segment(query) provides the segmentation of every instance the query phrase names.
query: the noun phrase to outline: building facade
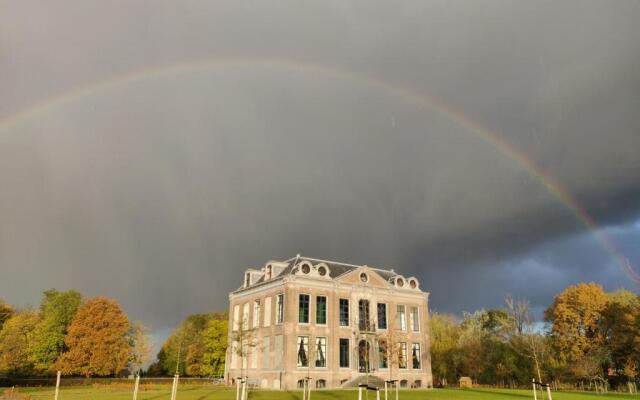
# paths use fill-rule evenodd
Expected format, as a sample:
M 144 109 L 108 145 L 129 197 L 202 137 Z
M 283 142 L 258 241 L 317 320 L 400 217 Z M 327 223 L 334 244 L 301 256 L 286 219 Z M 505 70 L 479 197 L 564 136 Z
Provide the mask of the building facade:
M 384 380 L 397 380 L 401 387 L 432 387 L 428 301 L 428 293 L 421 290 L 418 280 L 412 276 L 407 278 L 393 271 L 297 256 L 285 261 L 269 261 L 261 269 L 249 269 L 245 272 L 242 286 L 229 295 L 229 344 L 224 375 L 230 385 L 240 377 L 246 377 L 251 384 L 264 388 L 289 390 L 300 387 L 305 378 L 310 378 L 312 386 L 317 388 L 346 386 L 366 380 L 372 384 L 378 384 Z

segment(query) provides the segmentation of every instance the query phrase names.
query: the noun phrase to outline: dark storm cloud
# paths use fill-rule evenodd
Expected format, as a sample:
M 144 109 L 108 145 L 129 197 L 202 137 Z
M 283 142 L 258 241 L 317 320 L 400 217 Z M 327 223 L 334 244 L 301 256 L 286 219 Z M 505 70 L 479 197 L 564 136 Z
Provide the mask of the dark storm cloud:
M 576 216 L 523 167 L 455 121 L 386 90 L 309 69 L 252 66 L 194 71 L 112 86 L 34 115 L 9 128 L 0 126 L 0 296 L 15 304 L 35 303 L 44 287 L 75 288 L 86 294 L 116 296 L 133 316 L 161 331 L 190 313 L 226 308 L 226 293 L 239 285 L 242 270 L 274 258 L 286 258 L 298 254 L 390 267 L 422 278 L 436 309 L 455 312 L 499 304 L 505 293 L 522 294 L 541 307 L 565 284 L 594 279 L 614 288 L 628 281 Z M 640 265 L 633 243 L 640 230 L 634 222 L 640 210 L 640 63 L 638 19 L 640 10 L 636 2 L 379 2 L 288 3 L 290 2 L 123 2 L 5 3 L 0 6 L 0 118 L 5 118 L 41 100 L 89 83 L 148 67 L 230 57 L 298 60 L 299 64 L 319 64 L 363 74 L 437 98 L 491 130 L 557 179 L 607 229 L 624 229 L 617 237 L 626 256 Z

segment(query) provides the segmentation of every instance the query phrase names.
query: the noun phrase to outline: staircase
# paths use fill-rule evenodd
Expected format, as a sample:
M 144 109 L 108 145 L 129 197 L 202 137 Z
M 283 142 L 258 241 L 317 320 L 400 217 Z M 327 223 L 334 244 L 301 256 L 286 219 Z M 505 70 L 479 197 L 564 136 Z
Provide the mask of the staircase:
M 364 375 L 360 375 L 356 377 L 349 380 L 340 386 L 343 388 L 357 388 L 361 384 L 367 384 L 367 377 Z M 378 377 L 373 375 L 369 375 L 368 380 L 368 384 L 372 387 L 376 387 L 381 389 L 384 388 L 384 380 Z

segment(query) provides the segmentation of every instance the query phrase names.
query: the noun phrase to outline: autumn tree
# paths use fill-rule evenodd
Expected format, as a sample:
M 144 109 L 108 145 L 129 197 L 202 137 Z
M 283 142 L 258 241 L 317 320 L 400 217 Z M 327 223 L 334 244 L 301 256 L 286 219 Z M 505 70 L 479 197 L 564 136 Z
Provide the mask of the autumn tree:
M 65 349 L 65 337 L 69 327 L 80 305 L 81 299 L 80 293 L 72 290 L 64 292 L 60 292 L 54 289 L 50 289 L 43 293 L 43 299 L 40 306 L 40 319 L 36 328 L 35 335 L 35 341 L 32 354 L 36 370 L 42 372 L 49 371 L 58 357 Z
M 157 360 L 150 368 L 150 373 L 154 375 L 170 375 L 175 373 L 177 367 L 177 371 L 180 375 L 197 376 L 201 376 L 205 374 L 203 370 L 204 360 L 204 352 L 205 346 L 203 338 L 203 334 L 211 317 L 209 314 L 195 314 L 187 317 L 171 334 L 166 340 L 157 356 Z
M 600 329 L 607 352 L 609 366 L 620 376 L 626 376 L 630 379 L 635 378 L 638 372 L 637 368 L 640 363 L 640 352 L 638 345 L 640 341 L 640 297 L 631 292 L 624 290 L 619 290 L 608 295 L 608 301 L 602 312 L 602 317 L 600 325 Z
M 545 319 L 551 323 L 551 335 L 555 349 L 560 360 L 568 364 L 575 376 L 587 377 L 591 379 L 596 376 L 586 375 L 593 373 L 598 369 L 593 366 L 603 360 L 603 340 L 599 325 L 602 318 L 602 314 L 608 302 L 608 298 L 601 286 L 595 283 L 579 283 L 566 289 L 555 297 L 553 304 L 545 312 Z
M 455 383 L 457 378 L 459 354 L 458 342 L 460 334 L 460 328 L 458 320 L 452 315 L 433 312 L 430 317 L 431 335 L 431 353 L 432 373 L 441 386 L 446 386 L 448 382 Z
M 14 313 L 12 308 L 11 305 L 7 304 L 1 299 L 0 300 L 0 331 L 1 331 L 6 320 L 8 320 L 13 314 Z
M 65 341 L 68 351 L 62 354 L 55 365 L 65 374 L 92 376 L 104 376 L 115 375 L 126 368 L 131 358 L 132 350 L 131 341 L 129 336 L 131 325 L 127 317 L 115 300 L 103 297 L 97 297 L 85 301 L 78 310 L 69 328 Z
M 131 350 L 129 362 L 129 368 L 131 372 L 135 372 L 139 371 L 141 367 L 149 361 L 150 357 L 152 344 L 149 337 L 147 328 L 141 323 L 137 322 L 133 322 L 131 325 L 130 330 L 128 334 Z
M 34 333 L 38 320 L 38 314 L 31 310 L 24 310 L 13 314 L 4 324 L 2 331 L 0 331 L 0 373 L 5 373 L 11 375 L 29 375 L 33 373 L 33 364 L 31 355 L 31 351 L 34 341 Z
M 226 313 L 219 313 L 214 315 L 208 323 L 203 335 L 204 350 L 202 371 L 204 375 L 213 376 L 218 376 L 223 375 L 225 366 L 225 361 L 228 342 L 228 317 Z

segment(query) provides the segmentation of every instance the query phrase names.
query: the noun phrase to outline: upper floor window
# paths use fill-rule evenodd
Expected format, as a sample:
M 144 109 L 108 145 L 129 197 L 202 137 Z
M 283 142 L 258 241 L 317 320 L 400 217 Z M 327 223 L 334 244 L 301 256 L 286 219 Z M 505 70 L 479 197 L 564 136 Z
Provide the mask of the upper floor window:
M 403 305 L 397 305 L 396 318 L 396 323 L 397 329 L 399 329 L 403 331 L 406 331 L 406 323 L 405 306 Z
M 253 317 L 253 327 L 255 328 L 259 327 L 260 323 L 260 317 L 261 307 L 260 300 L 255 300 L 254 302 Z
M 278 294 L 276 298 L 276 324 L 282 324 L 284 320 L 284 294 Z
M 320 324 L 323 325 L 327 323 L 327 298 L 324 296 L 317 296 L 316 299 L 316 324 Z
M 340 299 L 339 302 L 339 310 L 340 326 L 349 326 L 349 300 L 347 299 Z
M 369 331 L 371 328 L 370 323 L 370 319 L 369 300 L 365 299 L 359 299 L 359 329 L 362 331 Z
M 309 295 L 307 294 L 300 294 L 299 297 L 299 323 L 309 323 Z
M 387 308 L 385 303 L 378 303 L 377 306 L 377 310 L 378 328 L 381 329 L 387 329 Z
M 412 326 L 412 330 L 415 332 L 419 332 L 420 330 L 420 323 L 418 307 L 411 307 L 410 309 Z

